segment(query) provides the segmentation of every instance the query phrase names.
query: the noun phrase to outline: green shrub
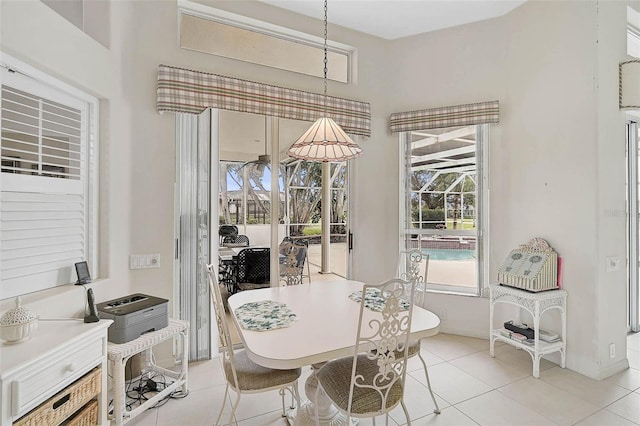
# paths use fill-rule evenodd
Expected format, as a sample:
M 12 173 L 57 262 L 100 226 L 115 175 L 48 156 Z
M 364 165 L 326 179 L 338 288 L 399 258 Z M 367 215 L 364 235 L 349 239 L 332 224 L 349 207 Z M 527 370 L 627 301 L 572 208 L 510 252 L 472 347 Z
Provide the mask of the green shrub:
M 422 221 L 431 223 L 423 223 L 422 228 L 425 229 L 436 229 L 438 225 L 444 225 L 445 221 L 444 222 L 445 216 L 444 209 L 438 209 L 422 208 Z M 414 210 L 412 213 L 412 219 L 417 222 L 419 219 L 418 211 Z
M 315 235 L 319 235 L 323 232 L 320 225 L 313 225 L 311 226 L 306 226 L 303 231 L 303 235 L 308 236 Z

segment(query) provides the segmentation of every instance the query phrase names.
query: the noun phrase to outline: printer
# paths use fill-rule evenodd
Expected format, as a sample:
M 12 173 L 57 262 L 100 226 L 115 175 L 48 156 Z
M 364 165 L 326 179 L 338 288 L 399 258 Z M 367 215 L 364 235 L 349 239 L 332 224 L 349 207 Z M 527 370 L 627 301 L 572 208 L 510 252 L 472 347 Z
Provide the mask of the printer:
M 114 320 L 108 330 L 108 341 L 119 344 L 128 342 L 135 339 L 148 332 L 155 331 L 168 326 L 168 300 L 140 293 L 130 295 L 97 304 L 97 308 L 100 318 Z

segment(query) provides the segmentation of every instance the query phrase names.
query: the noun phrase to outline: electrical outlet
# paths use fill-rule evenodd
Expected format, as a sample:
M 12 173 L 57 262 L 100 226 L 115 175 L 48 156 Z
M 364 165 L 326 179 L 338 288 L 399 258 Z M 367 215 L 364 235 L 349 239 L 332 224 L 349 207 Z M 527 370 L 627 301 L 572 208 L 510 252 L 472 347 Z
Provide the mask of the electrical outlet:
M 609 346 L 609 356 L 611 359 L 615 358 L 615 344 L 613 343 L 612 342 Z
M 607 257 L 606 260 L 606 271 L 609 272 L 615 271 L 620 269 L 620 258 L 618 257 Z
M 148 255 L 149 261 L 149 266 L 147 267 L 154 268 L 159 268 L 160 266 L 160 254 L 151 254 L 153 255 Z
M 442 320 L 446 320 L 447 318 L 447 310 L 445 309 L 441 309 L 440 312 L 439 318 Z

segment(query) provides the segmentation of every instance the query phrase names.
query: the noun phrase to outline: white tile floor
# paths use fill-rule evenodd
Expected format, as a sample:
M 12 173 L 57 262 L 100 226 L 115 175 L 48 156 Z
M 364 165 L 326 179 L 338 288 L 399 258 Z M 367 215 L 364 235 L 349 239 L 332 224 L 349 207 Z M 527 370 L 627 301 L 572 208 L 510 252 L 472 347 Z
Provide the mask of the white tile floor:
M 598 425 L 640 425 L 640 332 L 628 338 L 630 369 L 605 380 L 595 381 L 546 361 L 541 361 L 541 379 L 532 378 L 530 356 L 507 345 L 496 346 L 496 358 L 489 357 L 487 340 L 442 334 L 424 340 L 421 347 L 428 364 L 432 385 L 443 413 L 434 416 L 432 402 L 426 391 L 426 380 L 418 359 L 411 359 L 405 400 L 413 425 L 476 425 Z M 221 405 L 225 386 L 218 359 L 211 361 L 192 363 L 189 368 L 189 380 L 190 394 L 185 399 L 171 400 L 162 407 L 149 410 L 129 423 L 137 426 L 212 425 Z M 286 425 L 285 420 L 280 417 L 280 398 L 276 391 L 270 393 L 243 396 L 236 414 L 236 426 Z M 391 413 L 390 425 L 401 425 L 406 423 L 402 410 L 398 408 Z M 310 371 L 306 368 L 299 389 L 304 392 L 304 381 Z M 360 421 L 364 425 L 370 425 L 371 421 Z M 226 414 L 230 408 L 226 403 Z

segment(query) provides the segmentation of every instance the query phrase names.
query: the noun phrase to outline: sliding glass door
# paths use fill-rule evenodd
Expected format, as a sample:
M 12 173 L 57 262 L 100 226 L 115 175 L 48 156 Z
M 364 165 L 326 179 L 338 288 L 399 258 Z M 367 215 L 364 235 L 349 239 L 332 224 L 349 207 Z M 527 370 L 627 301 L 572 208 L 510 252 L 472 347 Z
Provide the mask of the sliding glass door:
M 348 168 L 347 163 L 331 163 L 325 172 L 321 163 L 307 162 L 287 157 L 286 150 L 307 129 L 310 123 L 227 111 L 219 111 L 219 131 L 217 135 L 219 153 L 218 172 L 218 225 L 236 225 L 239 233 L 247 236 L 251 246 L 271 247 L 277 254 L 278 244 L 286 238 L 308 245 L 307 265 L 305 275 L 313 274 L 317 279 L 346 277 L 348 266 Z M 321 222 L 323 173 L 327 173 L 326 179 L 330 188 L 330 239 L 329 254 L 323 256 L 321 244 L 322 220 Z M 278 170 L 277 176 L 272 173 L 274 168 Z

